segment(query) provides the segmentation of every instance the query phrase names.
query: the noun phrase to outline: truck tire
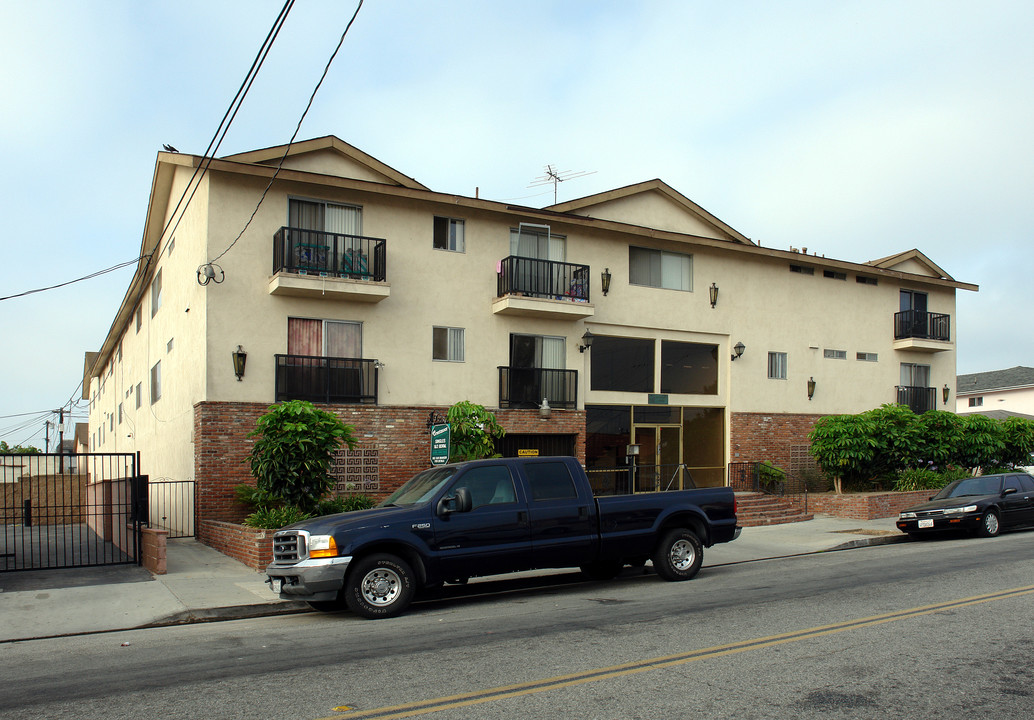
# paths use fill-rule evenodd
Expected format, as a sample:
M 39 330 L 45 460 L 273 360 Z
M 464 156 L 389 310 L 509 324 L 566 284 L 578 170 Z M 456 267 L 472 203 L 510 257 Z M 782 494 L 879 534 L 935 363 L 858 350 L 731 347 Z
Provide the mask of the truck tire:
M 354 613 L 368 619 L 378 619 L 396 616 L 405 610 L 412 600 L 415 590 L 414 574 L 410 566 L 403 560 L 391 554 L 373 554 L 359 560 L 348 575 L 343 592 L 348 608 Z
M 695 576 L 701 567 L 703 556 L 703 550 L 702 545 L 696 534 L 686 528 L 676 528 L 666 533 L 657 547 L 652 558 L 653 565 L 656 573 L 665 580 L 672 581 L 683 581 L 688 580 Z

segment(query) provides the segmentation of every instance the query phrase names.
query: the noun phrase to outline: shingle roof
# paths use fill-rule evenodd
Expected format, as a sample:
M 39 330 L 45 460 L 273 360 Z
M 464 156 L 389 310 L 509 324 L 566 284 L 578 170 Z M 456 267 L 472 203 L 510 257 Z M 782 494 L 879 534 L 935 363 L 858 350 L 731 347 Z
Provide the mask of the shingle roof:
M 957 375 L 956 394 L 969 394 L 977 392 L 1029 386 L 1034 385 L 1034 368 L 1022 366 L 1018 366 L 1009 369 L 962 375 Z

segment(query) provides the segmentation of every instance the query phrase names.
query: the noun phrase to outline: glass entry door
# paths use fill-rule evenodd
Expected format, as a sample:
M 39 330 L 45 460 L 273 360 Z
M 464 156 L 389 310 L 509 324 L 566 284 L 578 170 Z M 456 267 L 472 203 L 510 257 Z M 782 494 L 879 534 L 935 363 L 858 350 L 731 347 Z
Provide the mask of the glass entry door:
M 640 446 L 633 492 L 649 492 L 683 488 L 682 449 L 682 425 L 638 425 L 633 428 L 634 443 Z

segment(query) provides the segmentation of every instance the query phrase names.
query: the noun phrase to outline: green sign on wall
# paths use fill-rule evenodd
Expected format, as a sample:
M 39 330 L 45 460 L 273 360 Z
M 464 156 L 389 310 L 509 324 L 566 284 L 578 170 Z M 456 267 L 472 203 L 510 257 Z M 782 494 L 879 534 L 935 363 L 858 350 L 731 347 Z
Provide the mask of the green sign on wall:
M 436 466 L 446 464 L 449 459 L 451 447 L 451 433 L 449 424 L 436 424 L 431 426 L 431 445 L 430 456 L 431 464 Z

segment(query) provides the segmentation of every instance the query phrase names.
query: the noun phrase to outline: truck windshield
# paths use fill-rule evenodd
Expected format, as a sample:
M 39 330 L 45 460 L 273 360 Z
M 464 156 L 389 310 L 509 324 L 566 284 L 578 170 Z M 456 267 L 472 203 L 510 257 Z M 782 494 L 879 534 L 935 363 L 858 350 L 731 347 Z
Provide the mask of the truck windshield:
M 379 505 L 379 507 L 398 506 L 410 506 L 428 502 L 441 487 L 452 478 L 456 471 L 456 467 L 440 467 L 430 469 L 420 473 L 409 480 Z

